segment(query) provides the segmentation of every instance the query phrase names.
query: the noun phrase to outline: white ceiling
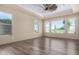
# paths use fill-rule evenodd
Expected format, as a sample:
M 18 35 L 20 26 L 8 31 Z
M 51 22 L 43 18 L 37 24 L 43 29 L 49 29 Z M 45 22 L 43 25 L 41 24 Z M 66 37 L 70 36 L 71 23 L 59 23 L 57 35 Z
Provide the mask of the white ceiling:
M 58 7 L 57 8 L 55 11 L 46 11 L 43 9 L 42 4 L 19 4 L 18 6 L 21 7 L 29 11 L 36 13 L 37 15 L 44 16 L 44 17 L 51 16 L 55 14 L 56 15 L 58 13 L 59 14 L 60 13 L 60 14 L 64 14 L 62 12 L 65 12 L 65 15 L 66 13 L 71 13 L 72 12 L 72 7 L 73 5 L 70 4 L 57 4 Z M 65 11 L 66 11 L 66 12 Z

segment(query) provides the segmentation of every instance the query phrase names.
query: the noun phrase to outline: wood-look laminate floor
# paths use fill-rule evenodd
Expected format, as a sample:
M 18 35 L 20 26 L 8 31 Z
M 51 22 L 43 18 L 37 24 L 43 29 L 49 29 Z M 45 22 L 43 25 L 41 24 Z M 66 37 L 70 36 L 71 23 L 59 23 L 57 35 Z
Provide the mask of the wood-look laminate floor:
M 18 42 L 10 44 L 0 46 L 0 55 L 78 55 L 79 53 L 79 41 L 77 40 L 67 40 L 69 39 L 65 40 L 67 39 L 62 39 L 48 38 L 44 37 L 46 38 L 43 37 L 43 38 L 32 39 Z

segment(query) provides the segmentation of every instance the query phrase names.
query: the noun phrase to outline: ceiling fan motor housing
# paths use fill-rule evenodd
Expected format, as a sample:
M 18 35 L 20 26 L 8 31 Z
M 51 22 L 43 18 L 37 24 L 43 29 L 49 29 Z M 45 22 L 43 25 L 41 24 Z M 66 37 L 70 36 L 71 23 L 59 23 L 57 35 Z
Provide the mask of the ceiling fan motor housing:
M 44 4 L 45 10 L 48 11 L 53 11 L 57 9 L 57 5 L 55 4 Z

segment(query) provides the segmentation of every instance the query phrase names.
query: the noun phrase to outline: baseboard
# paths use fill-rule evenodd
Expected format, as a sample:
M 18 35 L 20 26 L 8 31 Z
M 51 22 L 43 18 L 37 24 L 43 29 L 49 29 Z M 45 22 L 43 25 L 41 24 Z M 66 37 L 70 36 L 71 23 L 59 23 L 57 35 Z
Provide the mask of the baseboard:
M 4 45 L 8 45 L 19 42 L 29 40 L 37 39 L 43 37 L 41 36 L 33 38 L 29 39 L 26 39 L 18 41 L 8 43 L 2 44 L 1 43 L 0 47 Z
M 72 40 L 79 40 L 79 39 L 77 39 L 67 38 L 57 37 L 45 36 L 44 37 L 50 38 L 61 39 Z
M 22 40 L 13 42 L 2 44 L 1 43 L 0 47 L 4 45 L 9 45 L 14 43 L 21 42 L 23 41 L 36 39 L 41 38 L 52 38 L 59 39 L 64 40 L 62 39 L 71 40 L 78 40 L 79 42 L 79 39 L 74 39 L 66 38 L 56 37 L 44 36 L 40 36 L 38 37 L 37 37 L 29 39 Z

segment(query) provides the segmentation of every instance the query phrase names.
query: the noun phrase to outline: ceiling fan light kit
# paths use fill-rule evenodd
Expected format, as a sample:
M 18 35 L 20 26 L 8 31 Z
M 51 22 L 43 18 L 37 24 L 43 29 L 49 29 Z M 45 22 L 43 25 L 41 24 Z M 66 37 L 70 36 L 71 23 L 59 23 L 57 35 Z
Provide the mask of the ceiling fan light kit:
M 57 5 L 55 4 L 43 4 L 45 12 L 46 11 L 53 11 L 57 9 Z

